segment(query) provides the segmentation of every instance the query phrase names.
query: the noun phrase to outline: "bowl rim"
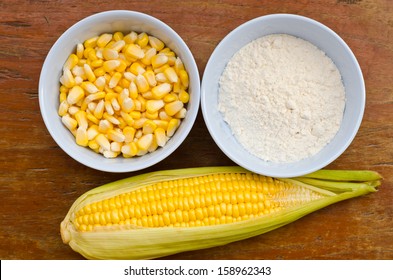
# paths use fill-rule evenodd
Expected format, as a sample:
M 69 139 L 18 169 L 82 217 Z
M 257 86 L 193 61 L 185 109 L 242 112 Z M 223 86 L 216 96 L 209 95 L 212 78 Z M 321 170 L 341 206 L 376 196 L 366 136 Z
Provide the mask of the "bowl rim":
M 241 24 L 227 34 L 219 43 L 213 51 L 206 65 L 203 75 L 201 85 L 201 109 L 203 117 L 209 132 L 215 142 L 224 154 L 237 164 L 253 172 L 268 176 L 286 178 L 300 176 L 316 171 L 328 165 L 338 158 L 348 147 L 352 142 L 358 131 L 363 118 L 365 107 L 366 98 L 364 78 L 359 64 L 355 56 L 352 51 L 342 38 L 334 31 L 325 25 L 313 19 L 301 15 L 281 13 L 260 16 L 247 21 Z M 328 157 L 303 170 L 297 171 L 292 171 L 286 167 L 289 165 L 285 163 L 270 163 L 275 168 L 267 168 L 264 166 L 256 166 L 246 161 L 243 157 L 240 158 L 234 155 L 234 151 L 228 148 L 225 140 L 220 140 L 220 135 L 213 127 L 217 128 L 217 123 L 222 121 L 228 126 L 223 120 L 213 120 L 211 113 L 208 108 L 207 96 L 209 91 L 207 87 L 207 74 L 211 71 L 215 57 L 220 56 L 223 46 L 232 40 L 236 33 L 241 32 L 250 25 L 257 24 L 263 24 L 271 20 L 276 20 L 281 18 L 295 20 L 304 21 L 326 31 L 335 38 L 349 56 L 356 69 L 356 74 L 360 79 L 360 84 L 361 92 L 359 93 L 360 103 L 359 114 L 355 122 L 353 122 L 353 130 L 347 140 Z M 236 140 L 238 147 L 243 150 L 252 157 L 257 158 L 249 153 Z M 296 164 L 303 160 L 289 164 Z M 266 161 L 259 159 L 262 162 L 266 163 Z M 248 43 L 253 41 L 248 39 Z M 315 155 L 308 158 L 307 159 L 313 158 Z M 218 95 L 218 92 L 213 94 Z
M 200 79 L 198 67 L 191 51 L 181 36 L 173 29 L 169 25 L 155 17 L 145 13 L 129 10 L 108 10 L 93 14 L 83 18 L 76 22 L 64 31 L 57 39 L 51 47 L 48 52 L 43 63 L 40 74 L 38 88 L 38 95 L 40 112 L 46 127 L 52 138 L 61 149 L 72 158 L 78 162 L 88 167 L 101 171 L 116 173 L 131 172 L 147 168 L 156 164 L 163 160 L 173 153 L 184 141 L 190 132 L 196 120 L 200 104 Z M 57 125 L 50 118 L 54 116 L 48 114 L 46 106 L 52 106 L 46 101 L 45 94 L 45 74 L 49 71 L 54 71 L 50 69 L 49 62 L 56 49 L 60 48 L 62 43 L 74 33 L 79 27 L 103 20 L 111 21 L 111 17 L 115 22 L 117 17 L 121 17 L 121 21 L 125 17 L 135 18 L 145 20 L 151 25 L 162 30 L 169 37 L 175 39 L 168 43 L 163 40 L 165 44 L 171 43 L 176 45 L 183 52 L 182 56 L 187 58 L 189 62 L 186 66 L 190 76 L 190 96 L 190 101 L 192 98 L 192 105 L 188 106 L 187 115 L 174 135 L 163 148 L 144 156 L 132 158 L 124 158 L 106 159 L 103 155 L 99 155 L 101 160 L 93 160 L 86 158 L 83 154 L 79 154 L 72 149 L 69 149 L 69 144 L 65 143 L 56 130 Z M 126 164 L 131 163 L 137 160 L 137 164 Z M 87 149 L 89 148 L 77 146 L 80 148 Z M 184 64 L 186 60 L 182 58 Z

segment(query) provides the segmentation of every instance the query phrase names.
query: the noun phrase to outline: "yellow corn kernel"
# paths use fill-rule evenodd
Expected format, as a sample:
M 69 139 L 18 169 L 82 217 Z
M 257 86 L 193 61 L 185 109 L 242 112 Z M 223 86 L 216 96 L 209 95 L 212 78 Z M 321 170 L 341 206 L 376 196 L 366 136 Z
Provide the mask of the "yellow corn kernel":
M 146 120 L 143 125 L 142 128 L 143 135 L 144 134 L 152 134 L 155 130 L 157 128 L 157 124 L 156 124 L 151 120 Z
M 120 39 L 121 40 L 115 40 L 117 41 L 113 43 L 110 47 L 112 49 L 118 52 L 122 51 L 123 47 L 125 47 L 126 44 L 124 40 Z
M 119 72 L 115 72 L 112 76 L 109 82 L 109 87 L 111 88 L 115 88 L 119 82 L 122 76 L 123 75 Z
M 89 141 L 94 139 L 99 133 L 98 126 L 96 125 L 91 125 L 87 130 L 87 136 Z
M 68 113 L 73 116 L 80 110 L 80 107 L 74 106 L 70 106 L 68 110 Z
M 96 44 L 97 44 L 98 47 L 103 48 L 112 40 L 113 36 L 112 34 L 108 33 L 103 33 L 105 34 L 101 34 L 97 40 Z
M 155 78 L 155 74 L 152 70 L 148 70 L 143 73 L 143 74 L 148 82 L 151 88 L 152 87 L 153 87 L 157 85 L 157 82 Z
M 135 99 L 137 98 L 138 94 L 138 89 L 136 84 L 133 80 L 132 82 L 131 80 L 130 85 L 128 89 L 129 89 L 129 94 L 130 98 Z M 135 79 L 136 81 L 136 76 Z
M 137 44 L 142 48 L 146 47 L 149 42 L 149 38 L 147 34 L 145 32 L 141 32 L 143 33 L 138 34 L 136 41 Z
M 180 70 L 184 70 L 184 65 L 182 61 L 178 56 L 175 61 L 174 68 L 177 74 L 181 73 L 180 72 Z
M 169 83 L 162 83 L 152 88 L 151 92 L 152 92 L 154 98 L 159 99 L 161 99 L 171 91 L 172 87 Z
M 93 72 L 96 77 L 100 77 L 105 75 L 106 72 L 103 66 L 101 67 L 99 67 L 95 69 L 94 70 Z M 103 64 L 104 66 L 104 63 Z
M 164 72 L 165 75 L 169 81 L 169 82 L 173 83 L 177 83 L 179 79 L 179 78 L 174 68 L 173 67 L 169 67 L 165 69 Z
M 107 120 L 105 119 L 102 120 L 101 119 L 98 125 L 98 131 L 101 133 L 106 133 L 110 130 L 113 129 L 113 124 Z
M 184 90 L 180 90 L 179 95 L 178 93 L 179 99 L 180 101 L 184 103 L 188 103 L 189 101 L 190 96 L 189 96 L 188 92 L 187 92 Z
M 67 115 L 62 116 L 62 123 L 71 131 L 75 129 L 76 129 L 77 125 L 78 125 L 77 121 L 70 116 L 71 115 L 65 114 Z
M 153 68 L 158 68 L 162 66 L 167 63 L 168 59 L 168 57 L 166 55 L 162 54 L 156 54 L 158 55 L 154 55 L 151 59 L 151 64 Z
M 147 119 L 145 117 L 141 117 L 141 118 L 135 120 L 134 123 L 133 127 L 137 129 L 139 129 L 143 127 L 143 125 Z
M 135 104 L 133 100 L 131 98 L 127 97 L 123 100 L 123 101 L 121 105 L 121 109 L 126 113 L 130 113 L 135 108 Z
M 173 93 L 170 93 L 166 95 L 165 95 L 163 99 L 165 103 L 170 103 L 174 101 L 179 100 L 178 95 L 176 95 L 176 94 L 172 92 Z
M 123 133 L 125 137 L 124 142 L 128 143 L 133 142 L 135 136 L 136 130 L 136 129 L 130 126 L 126 126 L 123 130 Z
M 161 51 L 165 46 L 165 44 L 159 39 L 153 36 L 149 36 L 149 42 L 152 47 L 153 48 L 157 50 L 157 51 Z
M 182 85 L 186 88 L 188 88 L 189 84 L 189 80 L 188 73 L 183 69 L 179 71 L 179 75 Z
M 167 116 L 169 115 L 164 111 L 166 110 L 160 110 L 159 112 L 159 116 L 160 120 L 166 121 L 170 121 L 172 118 L 171 116 Z
M 155 120 L 158 119 L 159 115 L 158 117 L 158 111 L 150 113 L 151 112 L 146 111 L 144 114 L 144 117 L 151 120 Z
M 148 100 L 146 103 L 146 108 L 147 112 L 152 113 L 159 111 L 160 109 L 164 107 L 165 104 L 163 100 Z
M 124 78 L 131 82 L 133 82 L 135 79 L 136 77 L 137 76 L 132 73 L 127 71 L 128 72 L 124 72 L 123 74 Z
M 66 100 L 64 100 L 60 103 L 58 111 L 59 116 L 63 116 L 67 114 L 69 107 L 69 105 Z
M 82 82 L 81 87 L 86 91 L 91 94 L 94 93 L 98 92 L 99 91 L 97 87 L 91 82 L 84 81 L 86 82 Z
M 86 116 L 89 121 L 97 125 L 98 125 L 100 120 L 95 117 L 92 113 L 88 112 L 87 112 Z
M 96 136 L 95 140 L 100 147 L 104 150 L 110 151 L 108 150 L 110 150 L 110 144 L 109 140 L 105 137 L 106 136 L 100 133 Z
M 141 118 L 141 112 L 137 111 L 133 111 L 129 113 L 131 117 L 135 120 L 137 120 Z
M 111 147 L 111 151 L 117 153 L 118 155 L 121 151 L 121 150 L 123 143 L 116 142 L 112 142 L 110 143 Z
M 99 91 L 95 93 L 93 93 L 91 94 L 86 97 L 85 100 L 86 103 L 89 103 L 96 100 L 104 99 L 106 94 L 105 93 L 104 91 Z
M 164 73 L 160 72 L 162 73 L 158 73 L 155 75 L 156 81 L 160 83 L 169 82 L 169 81 Z
M 132 63 L 129 69 L 130 72 L 136 76 L 140 74 L 142 74 L 146 71 L 144 67 L 138 62 L 133 62 L 135 63 Z
M 75 54 L 71 54 L 66 61 L 63 67 L 63 70 L 67 69 L 71 69 L 78 64 L 79 59 L 77 55 Z
M 144 52 L 139 45 L 135 44 L 129 44 L 124 51 L 124 54 L 129 57 L 135 59 L 142 59 L 144 56 Z
M 108 73 L 113 71 L 122 64 L 121 63 L 119 60 L 108 60 L 103 63 L 103 67 L 104 71 Z
M 96 141 L 94 140 L 89 140 L 88 143 L 88 147 L 97 153 L 99 152 L 99 147 L 100 147 Z
M 165 112 L 166 112 L 168 116 L 173 116 L 182 109 L 184 105 L 182 101 L 177 100 L 167 104 L 164 106 Z
M 111 48 L 104 48 L 102 52 L 103 58 L 106 60 L 114 60 L 118 58 L 119 58 L 119 54 L 118 51 L 115 50 Z
M 167 129 L 166 134 L 168 137 L 172 137 L 176 131 L 177 129 L 180 125 L 180 120 L 178 119 L 171 119 L 168 124 L 168 125 Z
M 123 156 L 128 157 L 132 157 L 137 155 L 138 151 L 138 147 L 136 142 L 130 142 L 128 143 L 123 145 L 121 149 Z
M 96 44 L 99 37 L 97 36 L 95 36 L 89 39 L 85 40 L 84 45 L 85 49 L 88 48 L 92 48 L 96 47 Z
M 117 60 L 121 63 L 120 64 L 115 70 L 118 72 L 124 72 L 126 69 L 128 65 L 126 61 L 124 60 L 126 59 L 122 59 L 120 58 Z
M 119 41 L 123 39 L 124 38 L 124 34 L 122 32 L 118 31 L 113 34 L 113 38 L 115 41 Z
M 161 147 L 165 146 L 165 145 L 167 141 L 166 131 L 162 128 L 161 127 L 157 127 L 154 132 L 155 142 L 156 140 L 157 145 Z
M 87 118 L 86 113 L 85 111 L 79 110 L 75 115 L 75 119 L 77 120 L 78 124 L 78 126 L 84 129 L 85 131 L 88 127 L 88 122 Z
M 126 125 L 130 126 L 134 125 L 134 120 L 129 113 L 123 112 L 125 111 L 120 111 L 120 115 L 123 120 L 124 121 Z
M 123 39 L 126 43 L 127 44 L 131 44 L 135 42 L 137 38 L 137 33 L 133 31 L 123 37 Z
M 148 49 L 145 53 L 144 57 L 140 60 L 144 65 L 151 65 L 151 60 L 153 56 L 157 54 L 157 52 L 155 48 L 152 48 Z
M 184 119 L 186 116 L 187 112 L 186 108 L 183 108 L 172 117 L 179 119 Z
M 63 72 L 63 74 L 60 79 L 60 81 L 64 86 L 68 88 L 72 88 L 75 84 L 75 80 L 73 75 L 69 69 L 65 69 Z
M 123 133 L 112 129 L 107 132 L 108 139 L 113 141 L 118 142 L 120 143 L 125 141 L 125 137 Z
M 105 109 L 106 113 L 106 114 L 113 115 L 114 113 L 114 111 L 111 103 L 111 99 L 109 99 L 105 101 L 104 104 Z M 108 97 L 108 94 L 107 95 Z
M 84 90 L 79 86 L 75 86 L 71 88 L 67 97 L 67 101 L 69 105 L 72 105 L 77 103 L 83 99 L 85 95 Z
M 81 146 L 88 146 L 88 139 L 87 132 L 85 127 L 78 127 L 77 131 L 76 132 L 76 143 Z
M 137 145 L 139 149 L 143 151 L 147 151 L 149 147 L 150 147 L 153 142 L 153 134 L 145 134 L 137 141 Z
M 140 74 L 136 76 L 135 82 L 139 92 L 143 93 L 148 91 L 150 88 L 148 83 L 146 79 L 143 75 Z M 130 93 L 131 95 L 131 91 L 130 89 Z
M 88 54 L 88 57 L 87 57 L 89 61 L 99 60 L 97 59 L 99 59 L 95 50 L 91 50 Z
M 91 68 L 89 64 L 84 64 L 84 71 L 87 78 L 90 82 L 94 82 L 96 80 L 96 76 Z M 97 59 L 96 61 L 98 61 Z
M 90 64 L 91 65 L 87 64 L 84 65 L 88 65 L 91 67 L 96 68 L 101 67 L 103 66 L 103 62 L 105 62 L 101 59 L 97 59 L 98 60 L 91 61 Z
M 104 100 L 100 100 L 97 104 L 97 105 L 93 113 L 93 114 L 97 119 L 101 119 L 103 115 L 105 107 L 105 102 Z
M 111 123 L 115 125 L 119 125 L 120 123 L 118 119 L 114 116 L 109 114 L 106 112 L 104 112 L 103 117 L 104 119 L 109 121 Z
M 154 119 L 156 120 L 152 120 L 156 123 L 158 129 L 159 128 L 163 128 L 166 132 L 166 130 L 168 126 L 168 121 L 163 120 L 159 119 Z
M 83 44 L 79 43 L 78 43 L 76 47 L 76 54 L 79 59 L 82 59 L 83 58 L 84 48 Z

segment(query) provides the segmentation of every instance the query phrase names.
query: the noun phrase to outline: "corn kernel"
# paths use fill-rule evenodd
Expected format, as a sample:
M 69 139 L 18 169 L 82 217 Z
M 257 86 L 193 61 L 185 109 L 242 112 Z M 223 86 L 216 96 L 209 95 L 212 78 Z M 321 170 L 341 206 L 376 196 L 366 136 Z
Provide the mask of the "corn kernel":
M 115 141 L 120 143 L 125 141 L 125 137 L 124 134 L 118 131 L 112 129 L 107 132 L 108 138 L 110 140 Z
M 147 34 L 143 32 L 139 34 L 138 35 L 136 41 L 137 44 L 142 48 L 146 47 L 149 42 L 149 38 Z
M 169 81 L 169 82 L 174 83 L 178 82 L 179 78 L 177 74 L 176 73 L 175 69 L 173 67 L 169 67 L 165 69 L 164 72 L 165 75 Z
M 81 100 L 82 100 L 85 95 L 84 90 L 79 86 L 74 86 L 69 92 L 68 97 L 67 95 L 67 100 L 68 104 L 72 105 L 75 104 Z
M 149 42 L 152 47 L 153 48 L 157 50 L 158 51 L 162 50 L 164 47 L 165 46 L 163 42 L 159 39 L 153 36 L 149 36 Z
M 189 84 L 189 80 L 188 73 L 183 69 L 179 71 L 179 75 L 182 85 L 186 88 L 188 88 Z
M 115 41 L 119 41 L 123 39 L 124 38 L 124 34 L 122 32 L 118 31 L 113 34 L 113 38 Z
M 157 125 L 151 120 L 146 120 L 143 125 L 142 128 L 143 135 L 144 134 L 152 134 L 154 132 L 157 127 Z
M 138 147 L 136 143 L 135 142 L 131 142 L 122 146 L 121 151 L 124 156 L 132 157 L 136 155 L 137 155 L 138 149 Z
M 116 87 L 120 80 L 122 76 L 122 74 L 118 72 L 115 72 L 112 76 L 109 82 L 109 87 L 112 88 Z
M 174 115 L 178 112 L 183 108 L 183 103 L 180 101 L 174 101 L 170 103 L 169 103 L 164 106 L 165 111 L 169 117 Z
M 162 83 L 158 85 L 154 87 L 153 87 L 151 91 L 155 99 L 161 99 L 167 94 L 171 91 L 172 87 L 169 83 Z
M 114 35 L 107 33 L 105 33 L 101 35 L 100 34 L 99 38 L 98 38 L 96 43 L 98 47 L 103 48 L 112 40 L 113 36 Z
M 149 150 L 148 149 L 151 145 L 153 141 L 153 134 L 144 134 L 137 142 L 137 144 L 140 150 L 145 151 Z
M 103 150 L 105 150 L 109 151 L 110 149 L 110 144 L 109 140 L 105 137 L 106 136 L 100 133 L 96 136 L 95 140 L 100 146 Z
M 71 115 L 65 114 L 67 115 L 62 116 L 62 123 L 71 131 L 75 129 L 76 129 L 77 125 L 78 125 L 77 121 L 70 116 Z
M 146 51 L 144 56 L 141 60 L 141 62 L 145 65 L 151 65 L 151 60 L 154 55 L 156 55 L 157 52 L 155 48 L 151 48 Z
M 143 75 L 140 74 L 136 76 L 135 82 L 138 89 L 141 93 L 147 92 L 150 88 L 148 83 L 146 79 Z M 131 94 L 131 91 L 130 92 Z
M 65 100 L 61 102 L 59 107 L 58 112 L 59 116 L 63 116 L 67 114 L 69 107 L 69 105 L 66 100 Z
M 105 72 L 110 72 L 114 71 L 117 67 L 119 67 L 121 63 L 120 62 L 119 60 L 108 60 L 103 63 L 103 68 Z
M 158 111 L 159 110 L 164 107 L 165 104 L 163 100 L 148 100 L 146 103 L 146 108 L 147 112 L 153 113 Z
M 144 57 L 144 53 L 140 46 L 135 44 L 129 44 L 125 50 L 125 55 L 130 57 L 131 58 L 136 59 L 140 59 Z
M 168 137 L 172 137 L 179 126 L 180 124 L 180 120 L 176 119 L 171 119 L 168 124 L 167 132 L 166 133 Z
M 153 67 L 154 68 L 158 68 L 162 66 L 167 63 L 168 59 L 169 58 L 165 55 L 161 54 L 156 54 L 158 55 L 154 55 L 151 59 L 151 63 Z
M 115 50 L 111 48 L 104 48 L 102 52 L 103 58 L 107 60 L 113 60 L 119 58 L 119 54 L 118 51 Z
M 123 129 L 123 133 L 125 137 L 124 142 L 129 143 L 129 142 L 133 142 L 135 135 L 136 129 L 130 126 L 128 126 Z
M 88 146 L 88 140 L 86 128 L 82 127 L 78 127 L 77 131 L 76 132 L 76 143 L 81 146 Z
M 155 142 L 156 140 L 157 145 L 161 147 L 165 146 L 166 142 L 167 142 L 167 138 L 166 133 L 164 129 L 160 127 L 157 127 L 154 132 Z

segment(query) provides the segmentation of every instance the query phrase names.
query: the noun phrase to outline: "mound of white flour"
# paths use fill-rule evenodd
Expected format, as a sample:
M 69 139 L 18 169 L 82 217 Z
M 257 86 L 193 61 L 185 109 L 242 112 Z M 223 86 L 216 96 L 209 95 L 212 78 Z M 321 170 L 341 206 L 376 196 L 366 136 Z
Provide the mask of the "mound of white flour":
M 248 151 L 263 160 L 275 162 L 294 162 L 316 154 L 335 136 L 341 124 L 345 103 L 345 91 L 339 71 L 330 58 L 314 45 L 304 40 L 286 34 L 275 34 L 262 37 L 253 41 L 238 51 L 228 63 L 220 79 L 219 94 L 219 109 L 239 143 Z

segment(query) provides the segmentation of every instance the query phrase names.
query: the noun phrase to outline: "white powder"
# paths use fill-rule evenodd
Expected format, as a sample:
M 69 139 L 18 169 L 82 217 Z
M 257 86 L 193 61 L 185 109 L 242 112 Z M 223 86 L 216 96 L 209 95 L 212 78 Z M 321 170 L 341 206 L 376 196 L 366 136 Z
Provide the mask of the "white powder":
M 282 34 L 275 34 L 262 37 L 246 45 L 235 54 L 228 63 L 220 79 L 219 98 L 219 109 L 239 143 L 252 154 L 267 161 L 278 162 L 294 162 L 311 156 L 319 152 L 336 134 L 341 124 L 345 103 L 345 91 L 339 71 L 330 58 L 323 52 L 311 43 L 293 36 Z

